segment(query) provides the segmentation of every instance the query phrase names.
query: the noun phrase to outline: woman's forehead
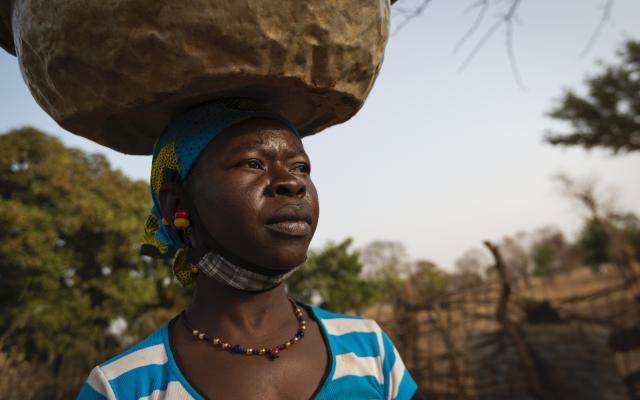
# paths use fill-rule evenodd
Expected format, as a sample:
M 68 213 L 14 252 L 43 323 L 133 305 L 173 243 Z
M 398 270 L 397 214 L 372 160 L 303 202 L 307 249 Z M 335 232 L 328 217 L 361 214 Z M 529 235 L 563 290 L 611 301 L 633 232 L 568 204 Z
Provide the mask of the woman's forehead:
M 235 153 L 245 151 L 265 151 L 281 153 L 289 153 L 293 154 L 304 153 L 304 147 L 302 141 L 285 125 L 275 120 L 261 119 L 253 119 L 238 123 L 226 129 L 210 143 L 211 150 L 216 153 Z

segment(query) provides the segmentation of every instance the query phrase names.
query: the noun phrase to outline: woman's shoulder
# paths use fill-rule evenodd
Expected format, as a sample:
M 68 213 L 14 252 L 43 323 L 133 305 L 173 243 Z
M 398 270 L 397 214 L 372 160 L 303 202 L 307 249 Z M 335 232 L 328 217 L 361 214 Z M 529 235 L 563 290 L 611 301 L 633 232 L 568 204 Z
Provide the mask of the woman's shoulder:
M 165 392 L 171 384 L 172 376 L 169 360 L 171 356 L 166 347 L 168 336 L 168 323 L 164 325 L 142 341 L 125 351 L 96 366 L 91 372 L 86 382 L 78 396 L 80 400 L 93 399 L 124 399 L 135 398 L 152 395 L 154 391 Z
M 142 358 L 149 359 L 149 355 L 154 360 L 159 361 L 166 358 L 164 347 L 166 336 L 168 333 L 168 323 L 166 323 L 141 341 L 126 350 L 99 364 L 100 368 L 106 368 L 110 365 L 122 365 L 132 360 L 136 360 Z
M 326 334 L 332 354 L 333 364 L 331 375 L 332 386 L 338 387 L 349 393 L 358 393 L 357 397 L 364 397 L 371 396 L 364 391 L 372 387 L 382 392 L 384 398 L 401 399 L 410 399 L 417 392 L 417 386 L 407 370 L 398 352 L 390 338 L 375 320 L 360 316 L 336 313 L 314 306 L 310 306 Z
M 340 372 L 342 364 L 351 365 L 369 363 L 373 369 L 374 364 L 388 364 L 393 354 L 393 345 L 386 334 L 375 320 L 356 315 L 336 313 L 311 305 L 312 310 L 325 334 L 334 359 Z M 379 366 L 374 368 L 380 370 Z
M 344 314 L 333 312 L 327 310 L 313 305 L 309 305 L 315 316 L 321 323 L 329 335 L 340 336 L 351 333 L 369 333 L 384 334 L 383 330 L 375 320 L 361 316 L 349 314 Z

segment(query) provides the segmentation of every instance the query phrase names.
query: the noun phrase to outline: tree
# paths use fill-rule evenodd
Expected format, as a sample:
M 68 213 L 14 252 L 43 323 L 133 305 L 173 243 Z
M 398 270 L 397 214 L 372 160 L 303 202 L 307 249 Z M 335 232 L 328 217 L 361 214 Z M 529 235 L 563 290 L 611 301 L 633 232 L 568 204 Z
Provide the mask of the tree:
M 546 137 L 546 141 L 553 145 L 580 146 L 587 148 L 600 147 L 610 149 L 615 153 L 636 151 L 640 150 L 640 42 L 631 40 L 618 52 L 619 64 L 605 66 L 599 74 L 586 79 L 587 94 L 582 96 L 570 89 L 565 92 L 558 105 L 548 113 L 551 117 L 570 124 L 572 131 L 564 134 L 549 132 Z
M 485 252 L 477 248 L 473 248 L 468 250 L 460 257 L 455 262 L 454 274 L 451 277 L 451 284 L 453 289 L 461 289 L 478 286 L 484 281 L 485 275 L 491 266 L 491 260 Z
M 425 303 L 429 304 L 435 301 L 443 299 L 449 291 L 450 279 L 449 273 L 439 267 L 433 262 L 426 260 L 420 260 L 415 263 L 414 271 L 406 282 L 407 286 L 414 292 L 411 297 L 416 297 L 415 302 Z
M 617 223 L 623 231 L 625 235 L 629 241 L 634 250 L 634 256 L 636 261 L 640 262 L 640 217 L 632 213 L 628 213 L 620 215 L 616 219 Z
M 508 275 L 509 279 L 523 279 L 528 282 L 532 268 L 531 258 L 529 252 L 531 239 L 529 234 L 521 231 L 512 236 L 505 236 L 498 245 L 500 249 L 507 270 L 505 271 Z
M 408 261 L 408 257 L 406 249 L 402 243 L 393 241 L 378 240 L 369 243 L 362 249 L 362 258 L 364 266 L 363 275 L 371 282 L 375 282 L 378 288 L 380 295 L 380 300 L 387 301 L 395 301 L 395 296 L 400 295 L 403 280 L 409 277 L 414 265 Z
M 405 247 L 401 242 L 378 240 L 369 243 L 362 249 L 362 259 L 364 266 L 364 272 L 367 274 L 374 274 L 383 272 L 393 272 L 399 276 L 406 275 L 410 272 L 411 266 L 408 260 L 407 252 Z
M 105 333 L 114 320 L 122 318 L 127 336 L 135 334 L 132 330 L 141 317 L 154 310 L 174 308 L 184 294 L 171 282 L 169 266 L 155 261 L 143 262 L 138 253 L 139 241 L 150 203 L 147 184 L 127 179 L 120 171 L 112 169 L 104 156 L 65 147 L 60 141 L 32 128 L 23 128 L 0 135 L 0 348 L 18 350 L 30 359 L 54 361 L 61 356 L 82 349 L 103 350 L 109 346 Z M 169 294 L 171 290 L 179 290 L 176 295 Z
M 475 17 L 473 22 L 459 40 L 455 48 L 456 53 L 466 45 L 471 43 L 470 50 L 458 70 L 466 68 L 480 51 L 493 37 L 502 32 L 506 51 L 513 78 L 518 86 L 522 89 L 526 88 L 519 71 L 514 43 L 515 29 L 521 19 L 519 13 L 521 6 L 526 1 L 520 0 L 494 1 L 485 0 L 473 0 L 464 6 L 464 13 L 473 12 Z M 392 8 L 392 26 L 396 26 L 391 35 L 396 35 L 414 20 L 421 16 L 432 2 L 432 0 L 391 0 Z M 616 0 L 607 0 L 602 7 L 600 21 L 595 27 L 580 55 L 584 56 L 594 47 L 607 23 L 611 20 L 614 7 Z
M 360 253 L 350 248 L 353 242 L 350 237 L 337 244 L 330 242 L 320 251 L 309 251 L 307 263 L 287 280 L 287 288 L 289 293 L 299 300 L 309 303 L 315 303 L 334 312 L 357 311 L 363 307 L 375 303 L 379 298 L 380 294 L 379 285 L 376 281 L 362 277 L 363 264 L 360 259 Z
M 619 259 L 623 257 L 620 253 L 627 249 L 630 258 L 640 261 L 640 218 L 632 213 L 626 213 L 618 215 L 616 214 L 609 215 L 607 219 L 601 219 L 591 218 L 587 219 L 580 233 L 580 243 L 583 249 L 583 257 L 586 264 L 596 268 L 601 264 L 611 262 L 619 262 Z
M 560 173 L 556 178 L 562 185 L 567 196 L 576 201 L 588 211 L 584 226 L 580 234 L 579 240 L 582 250 L 584 262 L 597 270 L 602 263 L 613 262 L 618 268 L 624 280 L 636 281 L 637 260 L 637 249 L 634 244 L 636 239 L 635 233 L 637 228 L 637 217 L 631 213 L 621 213 L 612 206 L 613 200 L 606 202 L 596 193 L 595 182 L 577 182 L 573 179 Z
M 547 277 L 560 270 L 568 270 L 572 269 L 576 266 L 577 262 L 575 247 L 568 244 L 562 232 L 558 229 L 554 227 L 545 227 L 538 230 L 534 233 L 530 250 L 530 255 L 533 265 L 533 275 L 540 277 Z
M 585 264 L 596 270 L 598 270 L 602 264 L 615 261 L 610 236 L 607 229 L 606 222 L 600 219 L 590 218 L 586 220 L 579 237 L 579 242 L 583 250 L 583 260 Z

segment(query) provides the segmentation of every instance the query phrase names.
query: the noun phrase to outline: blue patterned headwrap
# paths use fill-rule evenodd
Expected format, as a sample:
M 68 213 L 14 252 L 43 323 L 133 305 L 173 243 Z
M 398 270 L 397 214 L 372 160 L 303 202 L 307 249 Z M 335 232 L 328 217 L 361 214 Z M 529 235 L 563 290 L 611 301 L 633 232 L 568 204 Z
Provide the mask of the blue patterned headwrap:
M 189 110 L 172 121 L 167 127 L 154 146 L 150 184 L 150 189 L 153 202 L 153 206 L 145 227 L 141 254 L 168 259 L 173 258 L 179 250 L 185 246 L 169 225 L 164 224 L 160 210 L 159 191 L 164 181 L 175 180 L 183 181 L 198 157 L 211 141 L 226 128 L 243 121 L 254 118 L 265 118 L 277 120 L 284 124 L 295 134 L 300 137 L 299 131 L 286 118 L 265 109 L 251 100 L 243 99 L 231 99 L 206 103 Z

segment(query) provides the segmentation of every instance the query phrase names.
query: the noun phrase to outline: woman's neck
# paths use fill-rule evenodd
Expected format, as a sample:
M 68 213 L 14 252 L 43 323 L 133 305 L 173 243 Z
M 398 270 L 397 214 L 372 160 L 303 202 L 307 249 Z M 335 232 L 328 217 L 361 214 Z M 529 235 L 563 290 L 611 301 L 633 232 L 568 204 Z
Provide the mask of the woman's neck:
M 292 310 L 292 306 L 285 292 L 284 284 L 280 284 L 272 289 L 260 292 L 247 292 L 235 289 L 208 277 L 199 274 L 195 291 L 191 302 L 186 311 L 189 321 L 199 329 L 213 336 L 239 335 L 256 337 L 266 337 L 289 326 L 296 321 Z

